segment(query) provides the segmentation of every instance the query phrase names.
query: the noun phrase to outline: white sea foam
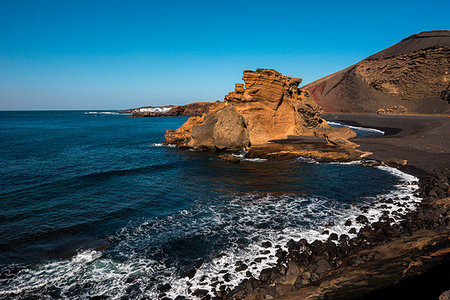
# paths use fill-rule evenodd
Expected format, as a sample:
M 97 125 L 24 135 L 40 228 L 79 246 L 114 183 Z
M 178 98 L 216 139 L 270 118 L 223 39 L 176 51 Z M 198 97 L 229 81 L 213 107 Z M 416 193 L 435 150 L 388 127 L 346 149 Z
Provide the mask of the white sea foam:
M 317 161 L 313 159 L 308 157 L 304 157 L 300 156 L 301 157 L 296 158 L 296 160 L 307 163 L 314 164 L 318 164 L 318 162 Z
M 173 107 L 149 107 L 147 108 L 142 108 L 136 109 L 136 111 L 143 112 L 158 112 L 162 113 L 167 112 Z
M 173 144 L 169 144 L 165 145 L 161 143 L 154 143 L 150 144 L 150 146 L 155 147 L 170 147 L 172 148 L 177 146 Z
M 186 209 L 162 219 L 145 221 L 136 226 L 131 224 L 115 235 L 116 244 L 114 248 L 119 250 L 119 258 L 114 259 L 103 253 L 93 250 L 80 252 L 72 259 L 38 265 L 21 270 L 13 279 L 0 279 L 0 296 L 6 298 L 20 298 L 21 293 L 36 291 L 53 287 L 60 288 L 61 298 L 80 298 L 71 295 L 78 288 L 88 286 L 85 298 L 94 295 L 108 295 L 118 300 L 132 284 L 138 285 L 142 293 L 154 299 L 158 299 L 157 285 L 168 282 L 172 287 L 167 293 L 168 297 L 174 298 L 178 295 L 185 295 L 194 298 L 190 293 L 198 289 L 206 289 L 212 294 L 212 284 L 216 282 L 231 289 L 239 284 L 246 276 L 247 271 L 257 278 L 264 268 L 275 266 L 277 246 L 286 251 L 286 244 L 290 239 L 325 240 L 329 237 L 321 233 L 326 229 L 331 233 L 344 234 L 354 237 L 355 235 L 347 233 L 350 227 L 343 225 L 349 218 L 357 232 L 363 225 L 356 223 L 356 217 L 361 214 L 360 208 L 329 199 L 314 197 L 303 197 L 289 194 L 280 196 L 269 194 L 247 193 L 234 195 L 230 201 L 213 201 L 207 204 L 197 204 L 192 208 Z M 229 236 L 243 233 L 247 242 L 243 244 L 234 239 L 222 252 L 222 255 L 205 261 L 199 268 L 192 279 L 180 278 L 175 266 L 166 266 L 160 262 L 147 258 L 141 253 L 142 249 L 135 246 L 141 244 L 152 246 L 177 238 L 188 238 L 195 235 L 210 234 L 219 227 Z M 392 204 L 380 203 L 370 207 L 365 216 L 372 222 L 378 220 L 384 210 L 392 212 L 400 207 L 414 209 L 421 199 L 415 196 L 418 186 L 416 177 L 386 166 L 376 167 L 395 176 L 400 180 L 390 192 L 372 198 L 360 199 L 368 204 L 373 201 L 390 198 L 404 198 L 408 195 L 408 200 L 395 200 Z M 248 269 L 239 273 L 234 270 L 238 261 L 247 265 Z M 283 225 L 279 227 L 259 227 L 266 223 Z M 272 246 L 266 249 L 260 244 L 268 240 Z M 256 257 L 265 257 L 260 263 L 253 262 Z M 330 228 L 324 225 L 329 222 L 335 223 Z M 223 270 L 229 273 L 230 277 L 226 279 Z M 400 221 L 399 217 L 391 215 L 395 221 Z M 132 283 L 127 283 L 129 278 L 134 278 Z
M 92 114 L 96 115 L 100 114 L 105 115 L 121 115 L 117 112 L 103 111 L 92 111 L 88 112 L 84 112 L 84 114 Z
M 238 158 L 242 161 L 255 162 L 262 162 L 267 161 L 267 159 L 261 158 L 245 158 L 245 154 L 248 152 L 245 150 L 244 150 L 239 153 L 231 154 L 234 156 Z
M 267 161 L 267 159 L 259 158 L 243 158 L 242 161 L 257 162 L 262 162 Z
M 346 126 L 352 129 L 362 131 L 377 133 L 377 134 L 384 135 L 385 133 L 384 131 L 373 128 L 362 127 L 354 126 L 347 125 L 339 122 L 332 121 L 328 121 L 326 122 L 330 125 L 339 126 Z

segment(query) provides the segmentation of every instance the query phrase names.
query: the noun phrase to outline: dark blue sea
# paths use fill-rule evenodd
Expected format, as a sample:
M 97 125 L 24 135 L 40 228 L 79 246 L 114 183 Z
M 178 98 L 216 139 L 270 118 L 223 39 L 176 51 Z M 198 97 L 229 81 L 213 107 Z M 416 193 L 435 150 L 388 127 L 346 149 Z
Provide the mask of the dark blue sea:
M 328 237 L 321 234 L 327 223 L 334 222 L 329 232 L 346 233 L 351 229 L 342 224 L 360 214 L 358 206 L 369 205 L 377 199 L 394 195 L 412 194 L 416 186 L 410 184 L 414 177 L 386 167 L 370 168 L 355 164 L 319 164 L 305 158 L 286 161 L 243 160 L 237 165 L 218 160 L 213 153 L 180 150 L 173 147 L 161 145 L 166 129 L 176 129 L 186 121 L 185 117 L 134 118 L 123 115 L 77 111 L 50 111 L 46 112 L 0 112 L 0 299 L 87 299 L 93 296 L 108 296 L 115 300 L 122 297 L 158 299 L 165 295 L 157 288 L 168 283 L 171 288 L 164 293 L 170 298 L 188 294 L 199 287 L 213 291 L 213 284 L 230 289 L 248 275 L 257 276 L 259 271 L 276 262 L 275 251 L 292 238 L 323 239 Z M 367 215 L 374 220 L 382 211 L 373 206 Z M 245 263 L 248 267 L 245 271 L 235 272 L 236 265 Z M 193 268 L 197 270 L 193 279 L 183 275 Z M 261 262 L 254 262 L 255 257 L 262 257 Z M 261 247 L 268 240 L 271 246 Z

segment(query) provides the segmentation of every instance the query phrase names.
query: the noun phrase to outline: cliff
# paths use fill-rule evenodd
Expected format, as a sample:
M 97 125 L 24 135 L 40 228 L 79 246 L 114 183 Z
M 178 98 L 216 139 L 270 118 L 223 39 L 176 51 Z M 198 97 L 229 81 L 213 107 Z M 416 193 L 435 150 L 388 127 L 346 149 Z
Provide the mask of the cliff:
M 345 69 L 301 87 L 313 94 L 318 104 L 327 112 L 367 112 L 374 113 L 381 109 L 387 109 L 397 106 L 404 106 L 409 113 L 450 113 L 450 105 L 448 101 L 448 85 L 450 81 L 450 30 L 444 30 L 419 33 L 406 38 L 400 42 L 369 57 Z

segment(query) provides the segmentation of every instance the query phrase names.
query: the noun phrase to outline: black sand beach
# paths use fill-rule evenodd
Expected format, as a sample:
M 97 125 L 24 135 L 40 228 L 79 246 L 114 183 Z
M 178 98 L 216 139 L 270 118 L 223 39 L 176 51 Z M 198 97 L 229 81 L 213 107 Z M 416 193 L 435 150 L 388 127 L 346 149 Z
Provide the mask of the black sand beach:
M 414 167 L 424 171 L 433 173 L 436 171 L 448 170 L 450 166 L 450 117 L 446 116 L 410 115 L 388 115 L 366 114 L 326 114 L 325 119 L 332 121 L 339 121 L 348 125 L 375 128 L 385 131 L 385 135 L 380 137 L 360 138 L 356 138 L 351 140 L 360 145 L 361 150 L 372 152 L 373 154 L 367 157 L 368 159 L 384 160 L 392 158 L 406 159 L 408 168 Z

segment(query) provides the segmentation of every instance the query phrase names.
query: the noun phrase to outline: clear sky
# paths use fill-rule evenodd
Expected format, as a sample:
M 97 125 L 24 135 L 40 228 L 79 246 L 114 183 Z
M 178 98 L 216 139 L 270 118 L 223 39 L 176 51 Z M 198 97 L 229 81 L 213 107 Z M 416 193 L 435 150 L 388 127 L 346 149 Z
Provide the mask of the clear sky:
M 241 82 L 243 69 L 273 68 L 287 75 L 303 78 L 305 84 L 344 68 L 415 33 L 428 30 L 450 29 L 450 1 L 284 1 L 136 1 L 132 0 L 122 1 L 0 0 L 0 110 L 23 109 L 120 109 L 148 105 L 181 104 L 197 101 L 222 100 L 226 93 L 233 90 L 235 82 Z

